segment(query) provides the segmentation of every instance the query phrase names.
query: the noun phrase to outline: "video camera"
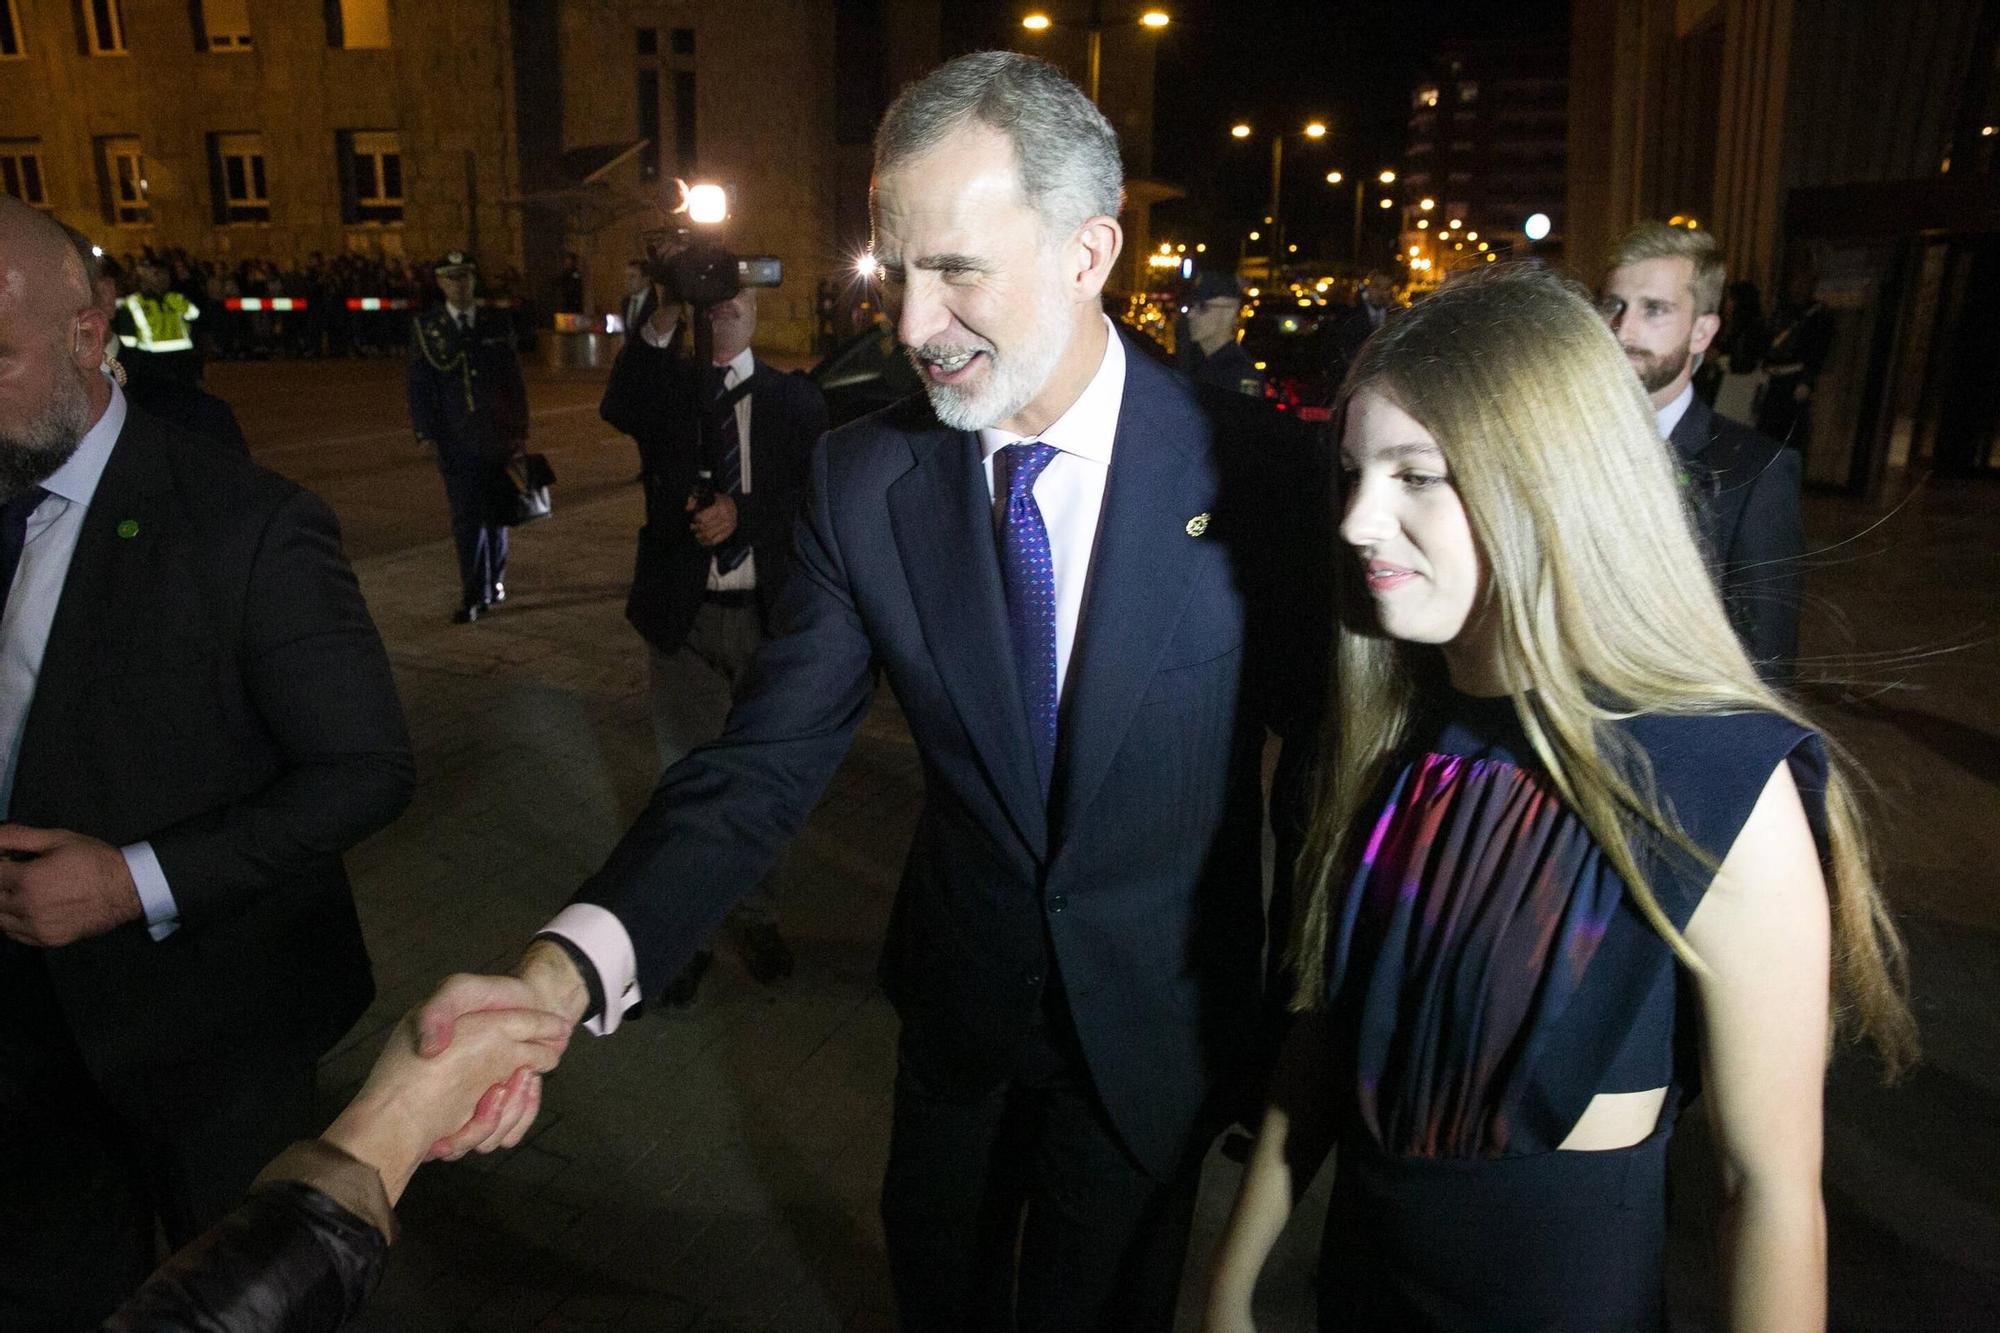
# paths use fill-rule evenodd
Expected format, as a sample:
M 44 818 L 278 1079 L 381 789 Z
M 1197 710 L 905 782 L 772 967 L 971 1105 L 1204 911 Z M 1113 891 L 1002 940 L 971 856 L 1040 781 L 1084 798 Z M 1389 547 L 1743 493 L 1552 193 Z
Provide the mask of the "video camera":
M 743 288 L 773 288 L 781 285 L 783 274 L 781 259 L 766 255 L 739 257 L 717 245 L 697 238 L 684 228 L 647 242 L 647 268 L 649 279 L 660 286 L 669 302 L 683 302 L 700 310 L 731 299 Z

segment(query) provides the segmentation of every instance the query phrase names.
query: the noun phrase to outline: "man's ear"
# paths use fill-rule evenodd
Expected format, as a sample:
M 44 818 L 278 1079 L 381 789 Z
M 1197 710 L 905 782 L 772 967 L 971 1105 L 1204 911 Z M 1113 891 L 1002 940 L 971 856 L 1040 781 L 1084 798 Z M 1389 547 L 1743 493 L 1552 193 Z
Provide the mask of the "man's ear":
M 71 354 L 79 369 L 94 371 L 103 364 L 105 349 L 111 335 L 109 321 L 102 311 L 94 307 L 79 311 L 73 330 L 71 344 Z
M 1063 276 L 1073 287 L 1075 296 L 1082 301 L 1098 299 L 1109 278 L 1123 243 L 1122 228 L 1115 218 L 1099 214 L 1085 221 L 1076 234 L 1072 253 L 1074 267 Z
M 1689 346 L 1691 355 L 1701 355 L 1705 354 L 1719 329 L 1720 317 L 1716 314 L 1698 315 L 1693 322 Z

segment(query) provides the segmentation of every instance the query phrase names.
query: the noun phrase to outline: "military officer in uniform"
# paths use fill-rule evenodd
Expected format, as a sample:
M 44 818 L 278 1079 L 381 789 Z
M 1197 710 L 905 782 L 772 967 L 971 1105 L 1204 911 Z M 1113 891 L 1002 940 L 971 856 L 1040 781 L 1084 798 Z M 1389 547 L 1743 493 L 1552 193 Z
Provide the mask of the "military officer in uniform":
M 1262 399 L 1266 382 L 1235 338 L 1243 297 L 1240 284 L 1233 274 L 1205 270 L 1196 277 L 1185 306 L 1185 336 L 1179 343 L 1179 368 L 1199 385 Z
M 409 413 L 419 442 L 433 450 L 446 490 L 461 579 L 460 605 L 450 618 L 456 623 L 472 623 L 505 598 L 504 580 L 508 541 L 507 526 L 515 490 L 506 470 L 510 460 L 524 449 L 529 425 L 525 390 L 511 317 L 503 310 L 477 308 L 475 263 L 464 254 L 453 251 L 436 264 L 435 276 L 445 302 L 415 318 L 408 375 Z

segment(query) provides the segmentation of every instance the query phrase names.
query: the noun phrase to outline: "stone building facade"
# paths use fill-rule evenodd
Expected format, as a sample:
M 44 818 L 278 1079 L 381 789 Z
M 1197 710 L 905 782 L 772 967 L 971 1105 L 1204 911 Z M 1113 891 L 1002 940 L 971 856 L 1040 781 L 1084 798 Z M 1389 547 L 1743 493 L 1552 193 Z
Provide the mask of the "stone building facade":
M 490 269 L 516 268 L 543 308 L 553 307 L 567 255 L 575 254 L 585 277 L 585 315 L 617 309 L 625 260 L 640 253 L 642 235 L 670 224 L 674 177 L 713 179 L 730 187 L 734 213 L 719 239 L 742 252 L 773 253 L 785 261 L 786 283 L 764 303 L 764 335 L 773 345 L 803 350 L 810 344 L 816 281 L 852 268 L 838 229 L 839 203 L 865 192 L 866 154 L 837 151 L 838 98 L 881 102 L 897 80 L 936 61 L 936 25 L 902 23 L 908 3 L 862 4 L 881 18 L 843 35 L 896 47 L 867 67 L 884 87 L 839 88 L 835 0 L 191 0 L 0 0 L 0 184 L 119 251 L 178 246 L 203 257 L 267 257 L 283 263 L 349 250 L 424 258 L 466 247 Z

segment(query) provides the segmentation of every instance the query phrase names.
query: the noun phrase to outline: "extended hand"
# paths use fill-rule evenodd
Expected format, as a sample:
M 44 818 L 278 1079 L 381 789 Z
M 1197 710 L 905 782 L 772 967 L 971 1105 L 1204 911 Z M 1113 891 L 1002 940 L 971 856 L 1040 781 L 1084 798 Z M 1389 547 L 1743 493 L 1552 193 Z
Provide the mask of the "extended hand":
M 738 510 L 734 498 L 727 494 L 718 494 L 708 507 L 696 510 L 691 496 L 686 507 L 691 514 L 690 529 L 698 543 L 705 548 L 712 548 L 728 540 L 736 531 L 738 524 Z
M 571 1025 L 560 1016 L 529 1008 L 465 1014 L 454 1026 L 454 1039 L 447 1050 L 428 1059 L 419 1054 L 418 1013 L 412 1010 L 395 1026 L 360 1092 L 322 1137 L 378 1169 L 392 1202 L 434 1143 L 466 1123 L 493 1125 L 504 1090 L 531 1104 L 538 1102 L 539 1074 L 554 1068 L 568 1041 Z
M 144 915 L 142 904 L 124 857 L 116 847 L 95 838 L 65 830 L 33 828 L 17 824 L 0 824 L 0 856 L 13 855 L 0 861 L 0 932 L 25 945 L 55 947 L 100 935 Z
M 469 1016 L 500 1010 L 531 1008 L 556 1015 L 570 1028 L 580 1021 L 588 1004 L 588 991 L 567 955 L 557 946 L 542 940 L 530 946 L 513 976 L 459 974 L 448 978 L 415 1015 L 419 1055 L 434 1060 L 454 1046 L 457 1027 Z M 431 1144 L 429 1156 L 456 1160 L 470 1150 L 485 1153 L 517 1145 L 532 1125 L 540 1103 L 539 1072 L 493 1084 L 474 1117 Z

